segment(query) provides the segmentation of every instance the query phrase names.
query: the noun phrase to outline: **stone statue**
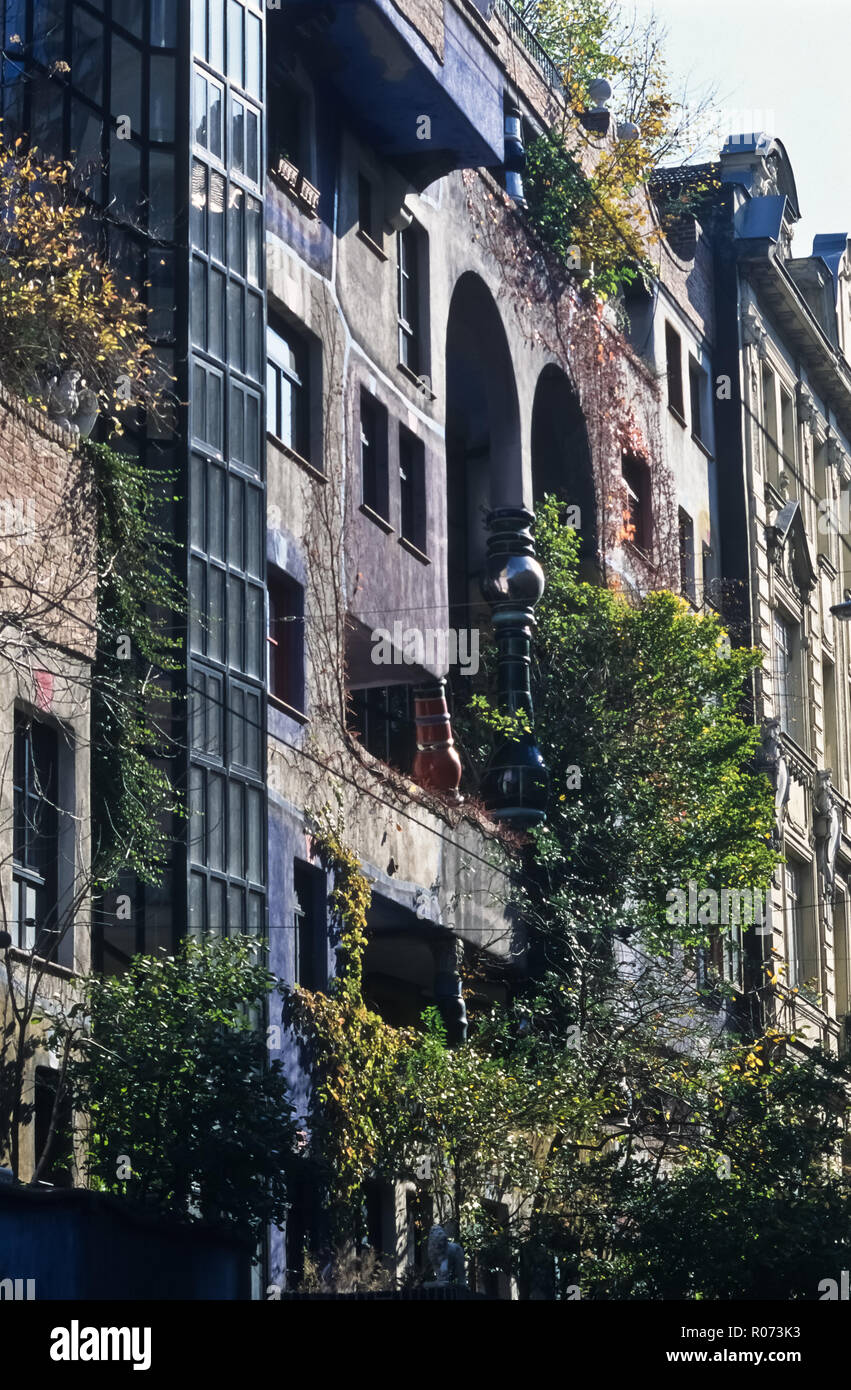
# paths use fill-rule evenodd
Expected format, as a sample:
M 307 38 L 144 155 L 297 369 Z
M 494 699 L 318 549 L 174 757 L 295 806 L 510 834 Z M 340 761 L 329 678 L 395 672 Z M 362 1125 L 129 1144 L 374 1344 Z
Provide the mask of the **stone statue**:
M 833 905 L 835 890 L 835 863 L 841 835 L 841 817 L 831 782 L 831 771 L 819 771 L 817 775 L 817 781 L 814 799 L 815 822 L 814 831 L 816 839 L 819 871 L 825 904 L 829 906 Z
M 775 846 L 779 846 L 790 794 L 790 775 L 788 763 L 784 753 L 779 718 L 771 718 L 764 721 L 762 729 L 762 745 L 758 760 L 759 764 L 769 775 L 773 783 L 775 791 L 775 815 L 774 838 Z
M 435 1276 L 433 1283 L 439 1286 L 450 1285 L 466 1287 L 466 1274 L 464 1253 L 461 1245 L 448 1239 L 445 1229 L 439 1225 L 434 1225 L 430 1231 L 427 1244 L 427 1254 Z
M 81 379 L 79 371 L 68 369 L 58 379 L 55 374 L 49 378 L 47 392 L 47 408 L 50 419 L 64 430 L 76 436 L 87 437 L 91 434 L 99 412 L 98 395 Z

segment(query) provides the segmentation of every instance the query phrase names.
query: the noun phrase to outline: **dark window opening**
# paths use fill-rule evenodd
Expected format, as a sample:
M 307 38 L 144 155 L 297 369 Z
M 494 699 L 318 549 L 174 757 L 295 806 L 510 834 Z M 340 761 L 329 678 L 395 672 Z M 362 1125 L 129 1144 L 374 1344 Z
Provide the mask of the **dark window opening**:
M 272 695 L 297 711 L 304 712 L 305 703 L 304 630 L 304 589 L 280 570 L 271 569 L 268 578 L 269 606 L 269 690 Z
M 694 358 L 690 356 L 689 363 L 689 374 L 691 413 L 691 427 L 692 433 L 700 442 L 705 442 L 704 423 L 704 410 L 703 405 L 705 398 L 707 375 Z
M 417 376 L 421 369 L 420 330 L 420 286 L 419 263 L 420 239 L 417 229 L 412 225 L 397 234 L 397 308 L 399 332 L 399 361 Z
M 423 442 L 404 427 L 400 427 L 399 438 L 399 464 L 401 511 L 401 535 L 423 553 L 427 550 L 425 465 L 425 452 Z
M 679 512 L 679 546 L 680 586 L 682 594 L 689 599 L 692 603 L 696 602 L 694 525 L 692 518 L 680 507 Z
M 294 898 L 294 953 L 293 974 L 294 982 L 307 990 L 324 992 L 328 985 L 326 890 L 325 876 L 321 871 L 300 862 L 295 863 L 293 876 Z
M 63 1188 L 70 1188 L 72 1184 L 71 1158 L 72 1154 L 72 1115 L 70 1095 L 64 1087 L 58 1103 L 52 1136 L 50 1131 L 59 1081 L 59 1074 L 50 1067 L 37 1067 L 35 1074 L 35 1100 L 34 1133 L 35 1160 L 37 1164 L 47 1149 L 47 1159 L 40 1176 L 40 1182 Z
M 640 550 L 649 553 L 652 539 L 652 524 L 649 469 L 641 459 L 629 454 L 625 454 L 622 463 L 622 474 L 626 485 L 627 501 L 625 520 L 628 534 L 627 539 Z
M 413 712 L 412 689 L 407 684 L 352 690 L 349 696 L 352 730 L 359 735 L 362 745 L 374 756 L 402 771 L 410 771 L 416 749 L 416 729 Z
M 389 511 L 389 492 L 387 446 L 387 411 L 372 397 L 362 390 L 360 401 L 360 428 L 362 495 L 363 504 L 383 518 L 387 519 Z
M 671 408 L 682 421 L 684 418 L 684 407 L 681 341 L 679 335 L 669 323 L 665 326 L 666 361 L 668 384 L 668 401 Z
M 58 774 L 58 735 L 52 727 L 22 716 L 16 722 L 14 745 L 13 917 L 17 930 L 17 946 L 27 950 L 38 948 L 39 954 L 50 958 L 57 948 Z

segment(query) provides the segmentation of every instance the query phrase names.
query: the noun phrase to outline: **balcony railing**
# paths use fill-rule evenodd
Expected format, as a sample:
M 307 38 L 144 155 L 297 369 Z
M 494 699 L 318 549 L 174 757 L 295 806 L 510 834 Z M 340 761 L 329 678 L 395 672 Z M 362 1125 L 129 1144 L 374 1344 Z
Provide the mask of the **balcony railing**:
M 495 8 L 514 37 L 525 47 L 544 74 L 550 86 L 558 92 L 564 92 L 561 71 L 531 30 L 510 0 L 496 0 Z

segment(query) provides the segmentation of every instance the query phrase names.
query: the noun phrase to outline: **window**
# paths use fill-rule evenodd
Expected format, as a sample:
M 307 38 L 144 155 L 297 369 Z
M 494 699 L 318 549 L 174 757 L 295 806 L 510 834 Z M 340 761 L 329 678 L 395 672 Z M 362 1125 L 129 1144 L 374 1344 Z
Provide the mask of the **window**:
M 360 427 L 362 498 L 363 504 L 378 516 L 387 519 L 389 511 L 389 495 L 387 449 L 387 411 L 372 397 L 362 390 L 360 400 Z
M 416 749 L 416 728 L 413 714 L 412 689 L 408 684 L 352 690 L 349 699 L 353 731 L 359 735 L 362 745 L 375 757 L 402 771 L 410 771 Z
M 399 362 L 415 375 L 419 375 L 421 367 L 420 328 L 420 281 L 419 268 L 420 236 L 413 225 L 397 234 L 397 304 L 399 339 Z
M 691 603 L 696 603 L 694 525 L 693 519 L 680 507 L 679 512 L 679 541 L 680 585 L 682 594 L 689 599 Z
M 373 192 L 371 182 L 362 174 L 358 175 L 358 218 L 359 230 L 371 239 L 373 238 L 374 225 L 373 214 Z
M 783 731 L 791 735 L 800 745 L 804 746 L 804 731 L 801 716 L 801 694 L 799 636 L 795 625 L 776 613 L 774 619 L 774 684 L 777 712 Z
M 805 959 L 804 909 L 803 903 L 804 875 L 802 867 L 794 863 L 787 863 L 784 874 L 785 886 L 785 919 L 784 923 L 787 966 L 785 983 L 792 987 L 799 985 L 807 978 L 807 969 L 815 964 Z M 815 973 L 810 969 L 809 974 Z
M 630 454 L 624 454 L 622 462 L 622 474 L 625 482 L 627 495 L 627 504 L 625 512 L 625 521 L 628 533 L 627 539 L 642 551 L 649 552 L 651 547 L 652 527 L 649 468 L 642 460 Z
M 268 578 L 269 604 L 269 689 L 271 694 L 294 710 L 303 713 L 305 708 L 304 629 L 304 589 L 279 569 L 271 569 Z
M 844 769 L 840 764 L 837 722 L 837 709 L 835 669 L 832 663 L 825 661 L 823 667 L 825 767 L 831 770 L 834 786 L 841 786 L 845 783 Z
M 325 905 L 327 891 L 324 873 L 298 861 L 294 867 L 293 883 L 294 891 L 294 938 L 293 981 L 303 988 L 313 991 L 325 991 L 328 983 L 327 939 Z
M 668 382 L 668 404 L 683 424 L 684 422 L 684 407 L 681 340 L 679 335 L 671 325 L 666 323 L 665 332 L 667 378 Z
M 267 328 L 267 427 L 268 431 L 303 458 L 309 459 L 309 354 L 306 342 L 290 328 L 281 325 Z
M 277 166 L 280 159 L 284 158 L 309 177 L 312 172 L 310 102 L 306 93 L 284 73 L 269 86 L 268 121 L 268 134 L 270 162 L 273 168 Z
M 763 422 L 766 474 L 772 480 L 776 480 L 779 457 L 778 442 L 778 429 L 776 387 L 776 380 L 774 374 L 768 366 L 763 363 L 762 370 Z
M 427 545 L 425 466 L 425 452 L 423 442 L 401 425 L 399 432 L 399 463 L 401 514 L 401 536 L 421 552 L 426 552 Z
M 214 157 L 222 161 L 224 155 L 223 132 L 224 108 L 224 95 L 222 87 L 200 72 L 196 70 L 194 79 L 195 101 L 195 115 L 194 136 L 196 144 L 210 153 Z
M 58 895 L 57 873 L 58 861 L 58 735 L 54 728 L 22 715 L 15 722 L 14 745 L 13 919 L 17 929 L 17 945 L 23 949 L 39 951 L 45 957 L 52 955 L 58 943 L 45 933 L 55 932 Z
M 702 546 L 702 572 L 704 601 L 720 612 L 722 607 L 722 592 L 721 583 L 717 575 L 715 553 L 711 547 L 704 542 Z
M 231 163 L 234 169 L 256 185 L 259 178 L 259 142 L 260 136 L 259 113 L 237 97 L 231 96 Z
M 691 414 L 691 428 L 693 436 L 702 443 L 706 443 L 706 426 L 707 422 L 705 405 L 708 380 L 707 374 L 693 356 L 689 356 L 689 375 Z
M 792 468 L 795 463 L 795 411 L 792 396 L 781 386 L 780 391 L 782 441 L 781 445 L 783 458 Z

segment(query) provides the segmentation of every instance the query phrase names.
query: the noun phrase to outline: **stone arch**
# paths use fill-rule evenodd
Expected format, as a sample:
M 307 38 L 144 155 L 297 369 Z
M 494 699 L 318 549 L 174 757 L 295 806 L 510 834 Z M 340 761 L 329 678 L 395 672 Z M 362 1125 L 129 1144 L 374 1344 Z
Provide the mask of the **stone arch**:
M 467 271 L 457 281 L 452 295 L 447 322 L 446 361 L 447 568 L 450 606 L 452 623 L 460 627 L 468 622 L 469 607 L 480 603 L 478 580 L 484 564 L 486 545 L 485 515 L 492 507 L 523 504 L 523 493 L 520 412 L 514 369 L 501 316 L 490 290 L 476 274 Z
M 569 507 L 579 507 L 580 557 L 583 570 L 589 570 L 597 565 L 597 504 L 588 431 L 578 394 L 565 372 L 555 364 L 548 364 L 541 372 L 537 382 L 533 404 L 531 434 L 533 505 L 537 506 L 546 494 L 554 494 Z

